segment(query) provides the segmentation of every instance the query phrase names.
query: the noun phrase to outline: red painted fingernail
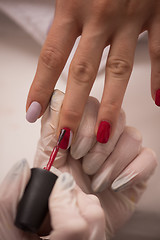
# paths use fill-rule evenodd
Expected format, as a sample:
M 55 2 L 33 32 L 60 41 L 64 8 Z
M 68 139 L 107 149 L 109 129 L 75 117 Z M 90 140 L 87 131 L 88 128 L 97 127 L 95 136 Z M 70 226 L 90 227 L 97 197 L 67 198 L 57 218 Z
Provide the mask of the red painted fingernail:
M 68 149 L 69 148 L 71 144 L 72 138 L 73 135 L 71 130 L 68 128 L 63 128 L 61 131 L 61 132 L 64 131 L 63 137 L 62 138 L 58 146 L 60 147 L 58 148 L 64 149 Z M 60 134 L 61 136 L 61 133 Z
M 155 104 L 158 106 L 160 106 L 160 90 L 159 88 L 156 92 L 155 99 Z
M 98 131 L 97 134 L 97 141 L 101 143 L 107 143 L 108 140 L 110 135 L 110 124 L 106 121 L 101 121 L 99 125 Z

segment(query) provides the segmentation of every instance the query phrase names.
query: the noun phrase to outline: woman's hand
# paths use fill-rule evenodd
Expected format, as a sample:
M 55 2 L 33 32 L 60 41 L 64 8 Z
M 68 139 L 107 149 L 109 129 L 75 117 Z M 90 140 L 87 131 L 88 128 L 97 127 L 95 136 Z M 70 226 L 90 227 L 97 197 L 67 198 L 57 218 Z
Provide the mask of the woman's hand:
M 90 97 L 87 102 L 83 116 L 74 142 L 69 150 L 60 150 L 54 163 L 55 168 L 51 168 L 52 171 L 58 174 L 62 172 L 69 172 L 75 180 L 77 185 L 73 187 L 69 199 L 61 191 L 58 196 L 53 192 L 49 205 L 53 207 L 52 226 L 51 239 L 72 239 L 73 235 L 78 236 L 76 239 L 94 240 L 101 239 L 109 239 L 131 216 L 140 197 L 145 190 L 147 181 L 154 171 L 157 164 L 156 156 L 152 150 L 147 148 L 142 148 L 142 139 L 140 134 L 134 127 L 125 127 L 125 115 L 122 110 L 119 116 L 117 124 L 113 138 L 109 140 L 107 144 L 101 144 L 96 141 L 94 130 L 99 107 L 99 102 L 94 98 Z M 54 93 L 49 106 L 46 111 L 42 119 L 41 137 L 39 141 L 35 159 L 35 167 L 45 167 L 53 148 L 56 144 L 56 134 L 59 118 L 59 113 L 62 105 L 64 94 L 57 90 Z M 58 214 L 62 214 L 62 208 L 64 212 L 63 218 L 66 220 L 61 219 L 61 227 L 57 226 L 56 222 Z M 70 202 L 72 205 L 71 211 L 67 206 Z M 78 225 L 79 220 L 82 224 L 79 229 Z M 66 210 L 64 211 L 63 204 L 66 206 Z M 54 200 L 59 199 L 55 205 Z M 54 206 L 57 207 L 55 212 Z M 64 214 L 68 214 L 66 218 Z
M 57 0 L 54 20 L 40 55 L 36 74 L 30 90 L 27 102 L 27 119 L 32 122 L 43 114 L 49 102 L 52 92 L 66 62 L 75 42 L 76 38 L 81 35 L 81 38 L 77 49 L 71 63 L 69 72 L 66 92 L 62 108 L 58 127 L 59 131 L 64 127 L 70 128 L 75 135 L 78 127 L 91 89 L 97 74 L 103 51 L 106 46 L 110 45 L 110 49 L 108 59 L 106 59 L 105 82 L 103 94 L 95 127 L 95 132 L 97 136 L 97 141 L 103 143 L 107 142 L 110 136 L 113 135 L 123 99 L 132 70 L 136 45 L 139 34 L 146 30 L 149 32 L 149 44 L 152 70 L 151 77 L 151 87 L 152 97 L 157 105 L 160 106 L 160 74 L 159 70 L 160 58 L 160 1 L 154 0 L 99 0 L 67 0 Z
M 95 140 L 94 129 L 96 122 L 96 116 L 98 112 L 99 104 L 97 100 L 93 98 L 89 98 L 76 136 L 75 143 L 71 146 L 70 150 L 60 150 L 54 164 L 57 168 L 52 167 L 51 170 L 60 175 L 54 187 L 49 200 L 49 204 L 50 222 L 47 217 L 38 234 L 32 234 L 22 231 L 15 227 L 14 222 L 18 203 L 23 193 L 31 173 L 27 162 L 24 160 L 18 163 L 14 166 L 0 185 L 0 239 L 6 240 L 10 239 L 15 240 L 40 240 L 40 237 L 50 233 L 48 239 L 53 240 L 83 240 L 95 240 L 99 239 L 104 240 L 108 240 L 127 220 L 132 214 L 138 201 L 146 186 L 147 181 L 154 171 L 157 164 L 157 160 L 152 150 L 141 147 L 141 137 L 138 131 L 131 127 L 125 127 L 125 118 L 124 111 L 120 114 L 113 139 L 103 146 Z M 38 146 L 35 161 L 35 167 L 44 167 L 47 163 L 52 150 L 56 142 L 56 133 L 59 117 L 59 113 L 64 96 L 62 92 L 55 91 L 50 104 L 42 119 L 41 137 Z

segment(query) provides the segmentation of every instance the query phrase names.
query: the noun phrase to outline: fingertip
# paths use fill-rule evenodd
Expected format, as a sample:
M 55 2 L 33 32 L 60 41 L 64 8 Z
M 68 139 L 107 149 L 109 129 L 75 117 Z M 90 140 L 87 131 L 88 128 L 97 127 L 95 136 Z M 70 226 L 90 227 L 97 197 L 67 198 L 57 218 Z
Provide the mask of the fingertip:
M 26 120 L 31 123 L 34 123 L 40 116 L 42 108 L 40 103 L 36 101 L 33 101 L 30 105 L 26 113 Z
M 143 152 L 144 150 L 148 155 L 149 157 L 150 155 L 150 161 L 152 161 L 153 165 L 152 165 L 155 169 L 157 167 L 158 163 L 158 161 L 156 153 L 150 148 L 143 148 Z

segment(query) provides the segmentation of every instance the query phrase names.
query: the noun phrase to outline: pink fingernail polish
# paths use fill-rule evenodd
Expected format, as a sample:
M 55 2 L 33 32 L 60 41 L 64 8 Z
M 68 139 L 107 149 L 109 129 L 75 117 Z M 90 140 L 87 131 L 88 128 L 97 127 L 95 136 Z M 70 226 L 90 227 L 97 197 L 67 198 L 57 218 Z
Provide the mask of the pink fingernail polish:
M 26 115 L 26 120 L 31 123 L 35 122 L 38 118 L 40 115 L 42 107 L 41 107 L 40 103 L 37 102 L 35 101 L 31 103 L 30 107 L 29 107 L 27 112 Z
M 62 129 L 61 132 L 64 131 L 65 131 L 62 139 L 61 140 L 59 144 L 59 148 L 64 149 L 68 149 L 70 147 L 72 139 L 73 134 L 71 130 L 70 129 L 65 127 L 65 128 Z
M 110 123 L 109 123 L 106 121 L 101 121 L 99 125 L 98 131 L 97 134 L 97 141 L 101 143 L 107 143 L 108 140 L 110 135 Z
M 159 88 L 156 92 L 155 99 L 155 104 L 158 106 L 160 106 L 160 90 Z

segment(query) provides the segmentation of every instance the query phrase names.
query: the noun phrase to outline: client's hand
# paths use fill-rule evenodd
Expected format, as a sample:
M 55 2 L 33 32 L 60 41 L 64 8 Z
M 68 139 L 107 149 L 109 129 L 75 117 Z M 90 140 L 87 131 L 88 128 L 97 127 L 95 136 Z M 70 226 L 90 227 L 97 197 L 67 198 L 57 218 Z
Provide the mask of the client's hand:
M 77 239 L 94 240 L 100 239 L 101 240 L 109 239 L 129 218 L 132 214 L 141 195 L 145 190 L 147 181 L 154 171 L 157 164 L 156 156 L 152 150 L 146 148 L 142 148 L 141 143 L 142 141 L 140 133 L 134 128 L 125 126 L 125 113 L 121 111 L 114 136 L 109 140 L 107 144 L 101 144 L 96 141 L 95 132 L 94 132 L 99 105 L 96 99 L 90 97 L 85 108 L 82 120 L 75 139 L 69 150 L 60 150 L 54 164 L 52 171 L 58 174 L 62 172 L 69 172 L 76 181 L 76 185 L 69 173 L 62 176 L 55 186 L 49 201 L 51 218 L 51 225 L 53 229 L 51 232 L 50 239 L 57 240 Z M 64 94 L 57 90 L 53 95 L 49 106 L 42 119 L 41 137 L 39 142 L 35 159 L 35 166 L 44 168 L 48 160 L 52 150 L 56 143 L 56 131 L 58 127 L 59 115 L 63 100 Z

